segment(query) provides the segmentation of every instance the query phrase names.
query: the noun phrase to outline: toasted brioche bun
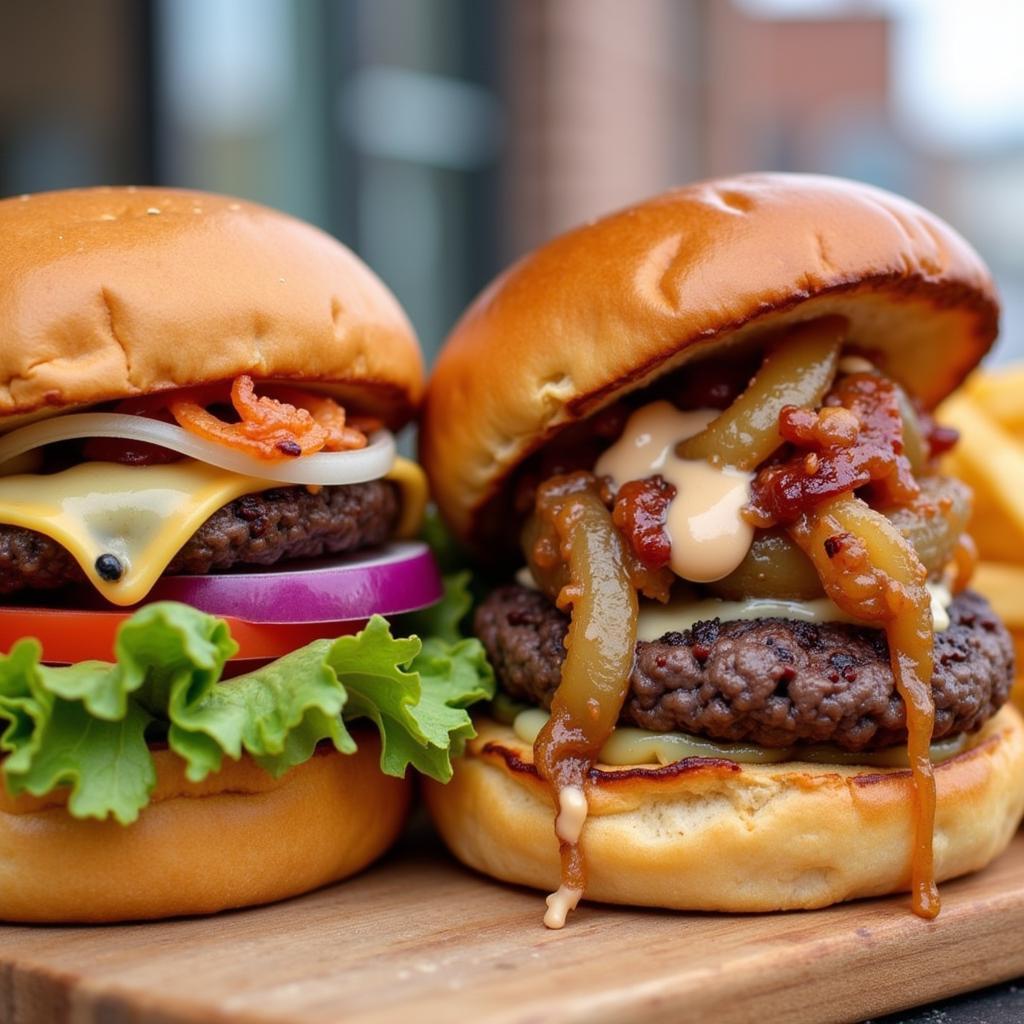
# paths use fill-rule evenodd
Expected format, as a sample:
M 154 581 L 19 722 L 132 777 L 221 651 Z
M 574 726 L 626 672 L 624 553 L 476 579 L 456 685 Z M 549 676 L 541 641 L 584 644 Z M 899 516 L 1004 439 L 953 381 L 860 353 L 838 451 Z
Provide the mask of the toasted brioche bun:
M 323 232 L 284 214 L 230 197 L 158 188 L 104 188 L 45 193 L 0 201 L 0 271 L 4 284 L 0 292 L 0 427 L 94 403 L 252 374 L 256 378 L 310 382 L 397 427 L 408 419 L 421 398 L 424 368 L 414 332 L 391 292 L 353 253 Z
M 988 349 L 997 334 L 997 299 L 990 274 L 974 250 L 947 224 L 914 204 L 875 188 L 839 179 L 806 175 L 760 174 L 706 182 L 681 188 L 572 231 L 536 250 L 497 279 L 470 307 L 447 341 L 430 382 L 421 434 L 421 457 L 443 516 L 459 537 L 482 548 L 492 540 L 487 527 L 505 528 L 507 516 L 487 514 L 510 473 L 559 430 L 710 349 L 750 341 L 794 322 L 834 313 L 849 318 L 851 343 L 871 352 L 881 367 L 931 406 L 953 389 Z
M 10 799 L 0 787 L 0 920 L 30 922 L 105 922 L 200 914 L 279 900 L 317 888 L 361 870 L 390 847 L 404 822 L 410 799 L 411 781 L 382 775 L 379 768 L 380 747 L 375 732 L 359 731 L 357 752 L 348 756 L 324 749 L 276 781 L 248 757 L 225 764 L 221 772 L 196 785 L 185 780 L 180 759 L 166 750 L 153 753 L 159 778 L 151 801 L 134 824 L 123 826 L 112 820 L 77 820 L 68 815 L 59 797 Z
M 597 901 L 699 911 L 750 912 L 817 908 L 841 901 L 909 890 L 912 835 L 912 788 L 909 770 L 790 763 L 740 766 L 724 761 L 689 759 L 672 765 L 628 769 L 599 766 L 592 780 L 589 815 L 580 840 L 588 871 L 586 897 Z M 561 881 L 551 794 L 532 766 L 532 748 L 518 740 L 510 728 L 483 719 L 449 786 L 426 783 L 426 801 L 448 846 L 465 864 L 502 880 L 554 891 Z M 1024 720 L 1008 705 L 978 733 L 970 749 L 935 767 L 938 798 L 934 848 L 938 881 L 983 868 L 1006 847 L 1024 812 Z

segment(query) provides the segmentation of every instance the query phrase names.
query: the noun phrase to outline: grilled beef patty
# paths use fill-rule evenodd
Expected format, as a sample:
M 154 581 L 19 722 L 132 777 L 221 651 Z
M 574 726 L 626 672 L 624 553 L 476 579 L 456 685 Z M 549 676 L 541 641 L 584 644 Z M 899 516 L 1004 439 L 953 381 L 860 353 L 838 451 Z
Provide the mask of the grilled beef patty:
M 323 487 L 314 495 L 304 487 L 283 487 L 240 497 L 215 512 L 184 545 L 166 569 L 167 574 L 199 574 L 226 570 L 236 565 L 270 565 L 282 560 L 349 552 L 383 543 L 393 534 L 400 512 L 398 487 L 390 481 L 378 480 L 359 484 Z M 44 535 L 19 527 L 0 524 L 0 594 L 12 594 L 25 589 L 50 589 L 86 578 L 66 548 Z
M 815 624 L 769 618 L 744 621 L 704 621 L 683 632 L 668 633 L 655 642 L 638 642 L 629 692 L 619 721 L 657 732 L 678 730 L 723 741 L 743 741 L 769 747 L 826 742 L 850 751 L 874 750 L 906 742 L 905 707 L 895 688 L 885 636 L 881 631 L 842 623 Z M 977 729 L 1007 700 L 1013 678 L 1013 641 L 984 598 L 968 590 L 956 597 L 949 610 L 951 627 L 935 636 L 932 688 L 936 707 L 935 739 Z M 493 592 L 476 612 L 475 626 L 503 686 L 513 696 L 548 708 L 558 683 L 569 620 L 541 592 L 511 585 Z

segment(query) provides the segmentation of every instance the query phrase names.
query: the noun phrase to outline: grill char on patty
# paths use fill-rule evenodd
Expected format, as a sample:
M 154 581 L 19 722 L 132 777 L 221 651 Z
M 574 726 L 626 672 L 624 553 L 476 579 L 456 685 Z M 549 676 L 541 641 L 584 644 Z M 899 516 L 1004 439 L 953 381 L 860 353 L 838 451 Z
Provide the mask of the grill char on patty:
M 705 621 L 684 632 L 668 633 L 655 642 L 638 642 L 630 688 L 619 722 L 658 732 L 678 730 L 722 741 L 743 741 L 773 748 L 805 743 L 829 743 L 853 752 L 880 749 L 906 742 L 905 710 L 894 684 L 885 636 L 881 631 L 842 623 L 815 624 L 770 618 L 745 621 Z M 1013 648 L 1010 636 L 983 597 L 967 590 L 956 597 L 949 610 L 951 627 L 935 636 L 932 688 L 936 708 L 935 739 L 978 729 L 1007 700 L 1013 677 Z M 569 620 L 543 594 L 517 585 L 495 590 L 476 612 L 475 628 L 505 689 L 514 697 L 548 708 L 558 684 Z
M 283 487 L 240 497 L 215 512 L 186 543 L 167 567 L 167 574 L 199 574 L 226 570 L 236 565 L 269 565 L 283 560 L 349 552 L 383 543 L 394 533 L 400 507 L 398 487 L 390 481 L 378 480 L 358 484 L 323 487 L 314 495 L 304 487 Z M 79 566 L 65 548 L 45 535 L 19 527 L 0 524 L 0 594 L 8 595 L 27 589 L 50 589 L 86 579 Z

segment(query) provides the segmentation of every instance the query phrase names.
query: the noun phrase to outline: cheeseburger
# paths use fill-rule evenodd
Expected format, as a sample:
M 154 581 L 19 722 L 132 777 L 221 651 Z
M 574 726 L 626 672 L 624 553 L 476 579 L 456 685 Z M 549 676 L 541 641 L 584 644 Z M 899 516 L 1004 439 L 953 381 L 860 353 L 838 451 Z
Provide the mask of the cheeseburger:
M 451 774 L 450 755 L 472 732 L 465 706 L 488 689 L 489 673 L 476 641 L 455 641 L 441 600 L 441 582 L 429 551 L 415 540 L 426 499 L 420 468 L 396 455 L 393 432 L 408 421 L 422 397 L 422 362 L 416 338 L 392 294 L 349 250 L 316 229 L 274 211 L 219 196 L 158 189 L 99 189 L 25 196 L 0 202 L 0 652 L 0 919 L 25 921 L 106 921 L 210 912 L 297 894 L 360 870 L 386 849 L 401 826 L 410 800 L 409 764 L 443 782 Z M 382 617 L 416 612 L 421 632 L 440 626 L 439 635 L 409 636 Z
M 916 914 L 939 913 L 938 881 L 983 867 L 1005 847 L 1024 809 L 1024 726 L 1006 700 L 1014 672 L 1011 639 L 986 602 L 969 588 L 974 548 L 965 531 L 972 495 L 937 464 L 957 438 L 928 414 L 986 353 L 997 333 L 998 305 L 991 277 L 976 253 L 947 224 L 912 203 L 866 185 L 824 177 L 762 174 L 705 182 L 668 193 L 554 239 L 510 269 L 472 304 L 442 351 L 426 400 L 420 453 L 440 509 L 458 539 L 516 575 L 479 605 L 474 622 L 502 688 L 446 788 L 427 785 L 428 802 L 445 840 L 462 861 L 500 879 L 551 890 L 545 924 L 558 928 L 582 896 L 617 903 L 728 912 L 812 908 L 858 897 L 909 891 Z

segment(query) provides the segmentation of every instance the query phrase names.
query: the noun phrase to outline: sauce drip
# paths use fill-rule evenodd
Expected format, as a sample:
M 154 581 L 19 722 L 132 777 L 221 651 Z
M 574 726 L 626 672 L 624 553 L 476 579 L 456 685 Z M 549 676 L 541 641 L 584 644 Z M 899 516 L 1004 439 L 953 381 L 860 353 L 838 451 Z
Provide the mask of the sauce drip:
M 531 563 L 546 562 L 549 575 L 557 568 L 550 563 L 556 557 L 563 569 L 556 604 L 573 609 L 560 682 L 552 701 L 550 718 L 534 742 L 534 758 L 539 773 L 551 786 L 556 811 L 555 830 L 560 843 L 561 885 L 549 898 L 544 924 L 552 928 L 563 927 L 567 913 L 574 908 L 586 887 L 585 864 L 579 841 L 586 817 L 590 769 L 617 722 L 626 694 L 635 652 L 638 606 L 636 583 L 631 577 L 627 552 L 601 496 L 600 485 L 592 474 L 582 472 L 550 479 L 538 488 L 534 516 L 529 530 Z
M 935 918 L 941 907 L 934 875 L 933 840 L 935 808 L 935 782 L 929 753 L 934 724 L 935 709 L 931 691 L 933 636 L 931 605 L 925 582 L 927 574 L 911 545 L 885 517 L 849 493 L 802 515 L 790 528 L 791 535 L 812 560 L 828 595 L 843 611 L 864 621 L 878 624 L 886 633 L 894 679 L 906 710 L 909 762 L 911 767 L 914 799 L 914 832 L 911 866 L 912 905 L 915 913 L 924 918 Z

